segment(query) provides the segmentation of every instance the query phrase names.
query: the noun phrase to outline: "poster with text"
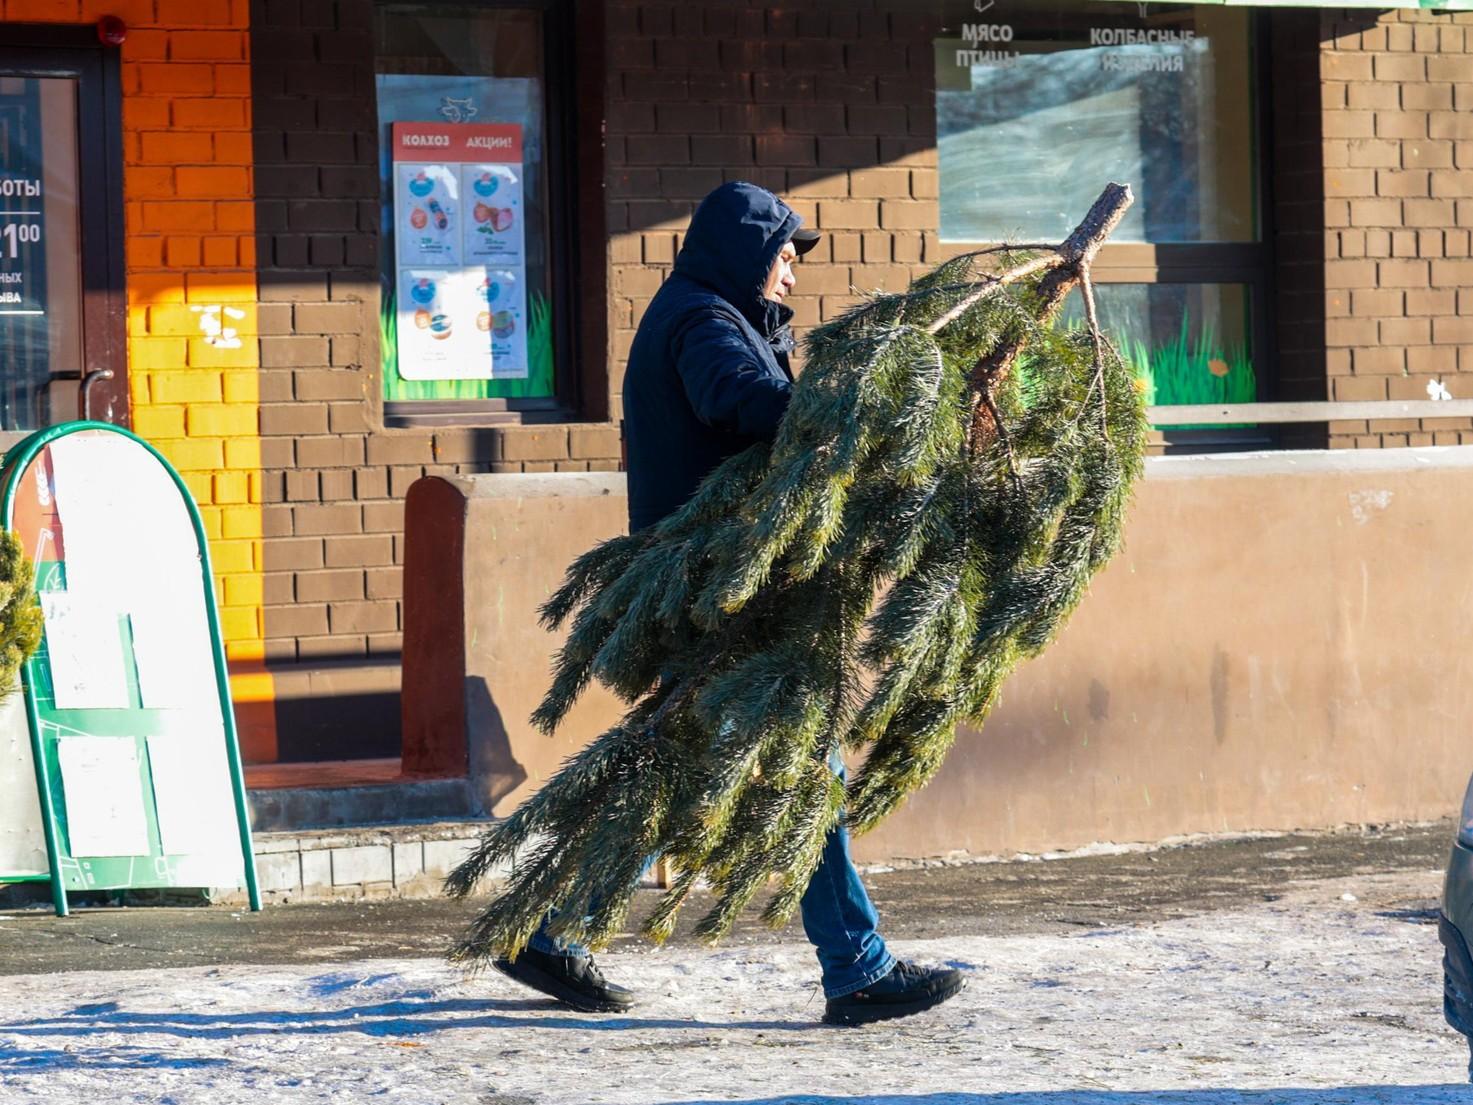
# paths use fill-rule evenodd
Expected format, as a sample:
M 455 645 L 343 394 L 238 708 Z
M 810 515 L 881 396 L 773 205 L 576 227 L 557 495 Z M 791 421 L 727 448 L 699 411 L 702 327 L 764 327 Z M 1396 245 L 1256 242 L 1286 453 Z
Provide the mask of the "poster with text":
M 525 265 L 524 252 L 525 237 L 523 223 L 522 173 L 520 165 L 473 164 L 462 167 L 467 202 L 472 217 L 464 222 L 466 260 L 494 263 L 504 267 L 521 267 Z
M 502 378 L 525 377 L 528 372 L 526 322 L 526 299 L 522 281 L 522 269 L 504 269 L 487 267 L 483 271 L 475 288 L 478 331 L 489 334 L 493 363 L 498 366 L 497 375 Z
M 525 378 L 528 374 L 522 147 L 521 126 L 506 124 L 393 123 L 398 372 L 405 380 Z
M 396 165 L 395 186 L 396 239 L 399 265 L 436 265 L 455 266 L 460 263 L 459 202 L 460 187 L 459 174 L 445 165 L 401 163 Z

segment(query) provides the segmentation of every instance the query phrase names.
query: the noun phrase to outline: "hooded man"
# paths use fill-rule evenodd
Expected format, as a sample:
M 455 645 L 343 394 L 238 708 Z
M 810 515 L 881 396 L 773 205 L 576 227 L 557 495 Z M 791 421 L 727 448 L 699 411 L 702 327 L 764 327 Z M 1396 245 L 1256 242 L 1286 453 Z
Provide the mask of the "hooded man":
M 712 191 L 696 209 L 672 273 L 648 306 L 634 338 L 624 381 L 630 532 L 655 524 L 687 502 L 707 474 L 727 458 L 760 441 L 774 439 L 794 384 L 787 357 L 794 346 L 789 324 L 793 311 L 783 303 L 795 284 L 794 262 L 820 240 L 788 205 L 765 188 L 734 181 Z M 922 968 L 894 959 L 877 930 L 878 917 L 850 857 L 848 832 L 842 823 L 829 833 L 820 863 L 801 902 L 802 919 L 821 966 L 828 1023 L 855 1024 L 915 1014 L 958 993 L 964 980 L 958 970 Z M 540 930 L 515 961 L 499 960 L 495 965 L 504 973 L 581 1011 L 622 1012 L 634 1005 L 634 992 L 606 981 L 584 948 L 558 942 Z

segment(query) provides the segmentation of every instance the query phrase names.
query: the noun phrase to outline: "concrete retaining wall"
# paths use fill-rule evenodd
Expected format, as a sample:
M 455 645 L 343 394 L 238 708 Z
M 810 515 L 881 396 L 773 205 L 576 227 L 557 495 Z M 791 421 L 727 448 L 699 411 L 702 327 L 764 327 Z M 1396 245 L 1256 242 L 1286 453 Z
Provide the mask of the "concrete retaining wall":
M 1368 453 L 1337 452 L 1152 459 L 1128 521 L 1127 550 L 1100 576 L 1083 606 L 1047 654 L 1016 672 L 984 731 L 964 730 L 939 777 L 856 849 L 865 861 L 951 852 L 988 853 L 1155 839 L 1182 833 L 1291 828 L 1446 816 L 1456 805 L 1473 763 L 1467 667 L 1472 619 L 1473 447 Z M 535 628 L 535 611 L 573 555 L 620 530 L 624 510 L 621 477 L 502 476 L 421 481 L 409 494 L 411 558 L 416 537 L 416 502 L 452 512 L 464 529 L 459 565 L 439 565 L 441 604 L 408 605 L 404 695 L 406 743 L 425 728 L 426 686 L 409 647 L 416 621 L 428 636 L 449 635 L 465 662 L 452 681 L 465 690 L 453 712 L 472 739 L 451 750 L 480 777 L 489 813 L 504 814 L 584 740 L 614 719 L 618 704 L 600 689 L 590 693 L 556 740 L 540 736 L 525 721 L 543 691 L 557 639 Z

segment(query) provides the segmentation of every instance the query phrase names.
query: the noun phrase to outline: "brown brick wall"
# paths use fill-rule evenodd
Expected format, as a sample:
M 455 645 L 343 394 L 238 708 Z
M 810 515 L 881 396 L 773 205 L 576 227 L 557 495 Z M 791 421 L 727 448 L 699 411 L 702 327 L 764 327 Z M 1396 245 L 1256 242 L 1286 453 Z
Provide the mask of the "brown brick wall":
M 792 304 L 799 329 L 833 316 L 853 303 L 852 289 L 895 288 L 966 246 L 940 243 L 933 51 L 939 6 L 889 2 L 825 4 L 811 0 L 774 10 L 734 3 L 682 4 L 612 0 L 609 8 L 608 133 L 611 371 L 615 411 L 623 368 L 641 313 L 671 267 L 682 231 L 701 195 L 724 180 L 749 179 L 783 194 L 826 237 L 799 267 Z M 1321 38 L 1318 12 L 1285 12 L 1272 15 L 1275 317 L 1278 373 L 1271 399 L 1317 399 L 1325 397 L 1323 141 L 1318 103 Z M 1323 426 L 1285 431 L 1286 445 L 1323 446 Z
M 252 0 L 262 345 L 261 422 L 265 497 L 265 629 L 268 657 L 277 662 L 393 658 L 399 650 L 403 493 L 426 473 L 609 470 L 617 466 L 622 369 L 641 313 L 669 270 L 694 203 L 723 180 L 750 179 L 785 195 L 825 237 L 799 268 L 793 304 L 800 329 L 831 317 L 853 303 L 853 288 L 897 288 L 950 252 L 939 243 L 932 45 L 935 9 L 894 0 L 836 3 L 806 0 L 779 8 L 721 0 L 693 3 L 608 0 L 604 36 L 607 295 L 580 302 L 582 311 L 607 310 L 611 422 L 414 431 L 384 429 L 375 337 L 378 305 L 376 145 L 368 0 Z M 1440 377 L 1457 397 L 1473 397 L 1473 336 L 1469 228 L 1473 226 L 1473 90 L 1472 15 L 1283 12 L 1272 15 L 1277 398 L 1425 398 L 1427 380 Z M 1462 425 L 1332 425 L 1336 446 L 1461 440 Z
M 377 138 L 370 0 L 252 0 L 251 14 L 261 340 L 260 433 L 265 492 L 264 621 L 267 659 L 275 664 L 394 660 L 400 651 L 403 497 L 411 483 L 425 474 L 615 469 L 619 455 L 617 428 L 609 423 L 410 430 L 384 429 L 376 334 L 379 307 Z M 292 759 L 291 732 L 281 726 L 282 755 Z M 396 733 L 397 715 L 384 721 Z
M 1428 399 L 1428 383 L 1440 380 L 1454 398 L 1473 398 L 1473 260 L 1470 256 L 1470 230 L 1473 226 L 1473 14 L 1402 11 L 1373 14 L 1349 12 L 1322 14 L 1320 72 L 1323 119 L 1325 222 L 1325 364 L 1330 398 L 1339 400 Z M 1340 448 L 1473 443 L 1473 419 L 1332 422 L 1330 444 Z
M 368 456 L 375 425 L 377 274 L 377 183 L 369 3 L 326 0 L 253 0 L 252 31 L 258 248 L 261 296 L 261 449 L 265 480 L 265 634 L 268 661 L 351 657 L 398 650 L 398 610 L 392 601 L 372 603 L 367 594 L 367 570 L 386 558 L 392 566 L 397 542 L 388 466 Z M 338 550 L 333 564 L 326 557 L 329 544 Z
M 940 258 L 932 48 L 936 27 L 927 5 L 802 2 L 777 8 L 718 2 L 680 4 L 613 0 L 608 4 L 607 165 L 610 279 L 611 387 L 616 412 L 626 358 L 640 315 L 672 265 L 681 234 L 699 198 L 724 181 L 744 178 L 781 193 L 824 238 L 799 266 L 791 304 L 799 330 L 833 316 L 853 303 L 852 287 L 898 289 Z

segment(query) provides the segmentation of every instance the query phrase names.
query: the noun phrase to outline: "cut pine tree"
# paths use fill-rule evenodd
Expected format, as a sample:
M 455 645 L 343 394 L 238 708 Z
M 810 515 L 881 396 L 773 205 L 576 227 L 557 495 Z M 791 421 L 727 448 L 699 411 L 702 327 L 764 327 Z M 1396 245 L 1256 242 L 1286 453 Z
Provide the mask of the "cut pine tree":
M 1089 273 L 1094 256 L 1132 201 L 1129 187 L 1111 184 L 1073 234 L 1062 244 L 997 247 L 949 260 L 899 294 L 879 294 L 808 335 L 805 365 L 775 442 L 753 446 L 713 470 L 689 504 L 651 528 L 603 543 L 578 559 L 541 613 L 549 629 L 572 621 L 550 688 L 532 721 L 551 733 L 592 679 L 630 703 L 623 720 L 582 749 L 512 815 L 496 823 L 446 882 L 450 895 L 467 896 L 490 870 L 509 863 L 512 871 L 451 953 L 471 965 L 518 952 L 548 915 L 553 935 L 599 948 L 621 929 L 648 855 L 664 855 L 676 877 L 643 930 L 656 940 L 668 935 L 691 887 L 705 879 L 717 897 L 697 931 L 714 941 L 774 878 L 762 917 L 775 926 L 790 919 L 819 860 L 824 838 L 842 816 L 853 831 L 869 830 L 935 774 L 962 723 L 981 724 L 1013 666 L 1044 648 L 1119 544 L 1124 511 L 1141 463 L 1146 433 L 1143 396 L 1127 366 L 1098 330 Z M 1085 297 L 1087 327 L 1066 331 L 1052 325 L 1063 299 L 1078 286 Z M 863 762 L 847 789 L 833 769 L 845 750 Z

